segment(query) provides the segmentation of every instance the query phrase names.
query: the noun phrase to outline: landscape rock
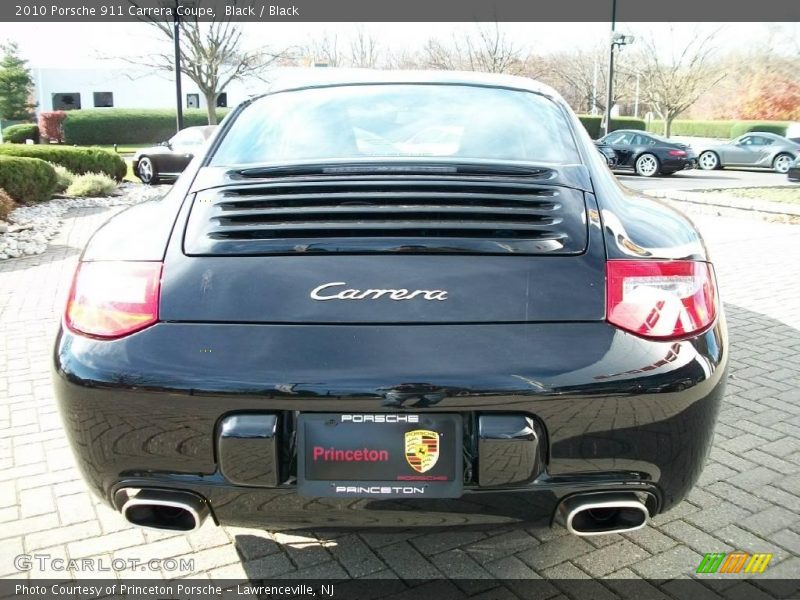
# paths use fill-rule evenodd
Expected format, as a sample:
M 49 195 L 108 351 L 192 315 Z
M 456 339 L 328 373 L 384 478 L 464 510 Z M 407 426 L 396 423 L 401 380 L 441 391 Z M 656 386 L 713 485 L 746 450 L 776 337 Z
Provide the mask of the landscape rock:
M 62 219 L 70 209 L 98 207 L 104 208 L 118 206 L 132 205 L 162 198 L 169 188 L 164 186 L 149 186 L 127 183 L 120 186 L 113 196 L 101 198 L 59 198 L 29 206 L 17 207 L 9 216 L 9 224 L 0 220 L 0 260 L 41 254 L 46 251 L 48 242 L 57 235 L 62 224 Z

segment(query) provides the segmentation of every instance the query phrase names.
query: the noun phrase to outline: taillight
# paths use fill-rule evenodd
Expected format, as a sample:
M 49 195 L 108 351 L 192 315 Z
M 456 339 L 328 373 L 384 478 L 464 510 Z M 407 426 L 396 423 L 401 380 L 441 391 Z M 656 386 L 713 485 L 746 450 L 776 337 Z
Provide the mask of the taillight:
M 101 338 L 114 338 L 124 336 L 147 327 L 158 320 L 158 305 L 162 264 L 158 262 L 82 262 L 77 268 L 67 304 L 65 316 L 66 326 L 74 332 Z
M 674 149 L 673 150 L 669 150 L 668 153 L 669 155 L 679 157 L 683 157 L 687 155 L 687 151 Z
M 683 260 L 673 261 L 610 260 L 607 264 L 607 320 L 615 326 L 644 337 L 668 340 L 688 336 L 704 330 L 714 322 L 717 312 L 716 287 L 712 265 L 704 262 Z

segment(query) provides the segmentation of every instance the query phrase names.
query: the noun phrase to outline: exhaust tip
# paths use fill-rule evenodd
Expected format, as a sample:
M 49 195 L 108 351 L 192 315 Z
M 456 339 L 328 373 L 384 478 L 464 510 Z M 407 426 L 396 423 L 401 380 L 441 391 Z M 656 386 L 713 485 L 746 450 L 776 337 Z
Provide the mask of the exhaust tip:
M 208 505 L 204 499 L 192 492 L 142 489 L 136 490 L 129 489 L 125 491 L 128 496 L 120 511 L 123 517 L 130 523 L 137 526 L 150 529 L 188 532 L 193 531 L 201 527 L 209 513 Z
M 605 494 L 589 494 L 574 496 L 563 501 L 559 507 L 559 514 L 569 532 L 578 536 L 586 536 L 605 535 L 633 531 L 643 528 L 647 523 L 650 514 L 645 506 L 634 493 L 609 493 Z

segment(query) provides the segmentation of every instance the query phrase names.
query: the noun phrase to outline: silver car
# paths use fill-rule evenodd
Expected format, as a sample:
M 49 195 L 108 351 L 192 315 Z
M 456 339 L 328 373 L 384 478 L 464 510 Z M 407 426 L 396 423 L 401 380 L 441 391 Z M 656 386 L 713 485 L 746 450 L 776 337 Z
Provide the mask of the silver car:
M 701 169 L 710 170 L 726 167 L 756 167 L 769 168 L 783 174 L 787 173 L 793 160 L 800 155 L 800 144 L 778 135 L 764 132 L 751 132 L 729 141 L 699 148 L 698 157 L 698 165 Z

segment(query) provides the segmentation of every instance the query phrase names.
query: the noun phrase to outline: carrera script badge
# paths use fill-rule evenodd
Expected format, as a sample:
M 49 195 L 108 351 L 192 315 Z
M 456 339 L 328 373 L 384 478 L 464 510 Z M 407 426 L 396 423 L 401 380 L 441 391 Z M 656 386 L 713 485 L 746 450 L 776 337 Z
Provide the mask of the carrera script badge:
M 405 454 L 408 464 L 416 471 L 420 473 L 424 473 L 428 471 L 436 465 L 439 455 L 439 433 L 428 430 L 414 430 L 405 433 Z
M 448 300 L 448 292 L 444 290 L 411 290 L 403 288 L 391 289 L 368 289 L 364 290 L 347 288 L 347 282 L 329 282 L 321 285 L 313 289 L 310 293 L 311 298 L 318 301 L 343 300 L 374 300 L 384 298 L 396 301 L 419 299 L 438 301 Z

